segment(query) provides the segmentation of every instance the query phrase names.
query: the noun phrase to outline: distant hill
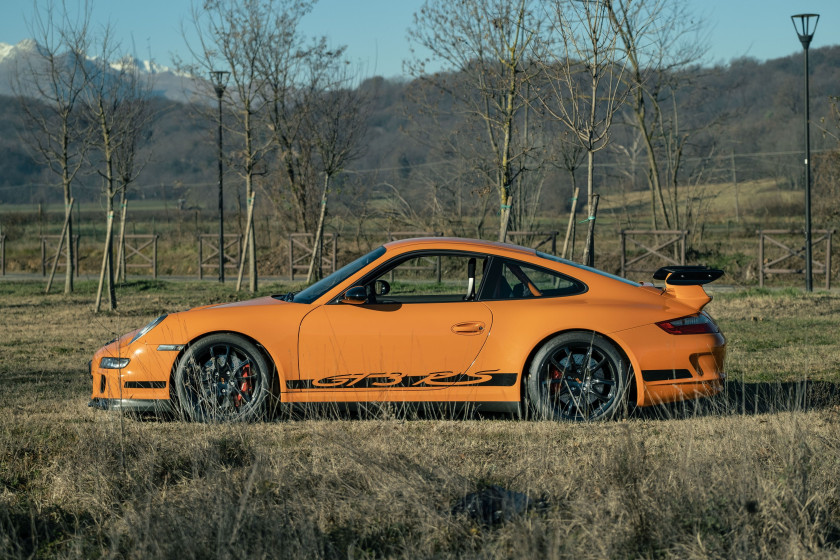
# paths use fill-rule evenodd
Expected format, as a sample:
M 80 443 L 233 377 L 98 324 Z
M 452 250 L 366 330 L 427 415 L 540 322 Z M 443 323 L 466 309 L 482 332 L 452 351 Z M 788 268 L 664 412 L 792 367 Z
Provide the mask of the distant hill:
M 684 129 L 698 129 L 686 147 L 688 157 L 709 160 L 702 171 L 704 180 L 729 181 L 732 173 L 731 153 L 736 154 L 735 167 L 739 180 L 768 176 L 795 185 L 801 176 L 804 104 L 802 54 L 763 62 L 747 58 L 736 60 L 725 66 L 692 68 L 687 77 L 690 84 L 681 90 L 676 101 Z M 363 189 L 397 189 L 409 201 L 427 198 L 431 188 L 446 188 L 447 169 L 442 163 L 448 156 L 434 136 L 424 131 L 428 116 L 418 111 L 409 94 L 424 86 L 415 81 L 397 81 L 374 77 L 360 85 L 375 93 L 363 155 L 352 164 L 355 191 L 338 189 L 344 203 L 354 205 L 353 197 L 366 196 Z M 216 184 L 215 149 L 215 119 L 188 103 L 189 79 L 169 70 L 139 60 L 135 62 L 154 77 L 156 120 L 143 152 L 149 161 L 131 196 L 139 198 L 182 198 L 198 206 L 210 205 L 206 190 Z M 0 203 L 30 203 L 60 199 L 60 189 L 50 185 L 55 179 L 34 164 L 18 137 L 21 121 L 16 99 L 12 98 L 9 80 L 16 56 L 35 46 L 25 42 L 13 46 L 0 44 Z M 837 140 L 821 133 L 820 126 L 837 133 L 830 117 L 830 96 L 840 95 L 840 45 L 811 50 L 812 149 L 837 148 Z M 626 172 L 631 165 L 627 150 L 606 150 L 597 156 L 602 189 L 643 189 L 643 183 Z M 565 203 L 569 180 L 566 173 L 558 170 L 549 174 L 545 191 L 548 209 Z M 99 179 L 93 175 L 82 177 L 77 192 L 81 200 L 95 200 L 99 195 Z M 619 124 L 612 133 L 615 146 L 632 146 L 632 130 Z M 436 134 L 447 135 L 446 126 L 456 129 L 460 123 L 453 117 Z M 239 182 L 232 170 L 228 180 L 232 186 Z M 441 107 L 450 103 L 440 96 Z

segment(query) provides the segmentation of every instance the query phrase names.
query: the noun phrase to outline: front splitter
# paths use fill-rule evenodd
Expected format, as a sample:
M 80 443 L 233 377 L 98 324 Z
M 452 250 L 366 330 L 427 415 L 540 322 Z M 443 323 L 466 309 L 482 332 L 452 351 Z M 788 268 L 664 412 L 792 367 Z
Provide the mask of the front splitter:
M 87 406 L 101 410 L 116 410 L 124 412 L 139 413 L 143 413 L 166 414 L 174 412 L 174 408 L 169 400 L 131 399 L 115 399 L 93 398 Z

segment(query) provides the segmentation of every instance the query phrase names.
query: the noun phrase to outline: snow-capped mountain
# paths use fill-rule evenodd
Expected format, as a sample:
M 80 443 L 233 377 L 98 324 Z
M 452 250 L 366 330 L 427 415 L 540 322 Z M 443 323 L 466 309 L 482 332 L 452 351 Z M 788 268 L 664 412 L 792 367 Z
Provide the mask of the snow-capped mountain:
M 149 76 L 152 81 L 154 95 L 178 101 L 187 101 L 194 97 L 193 77 L 165 66 L 149 61 L 127 55 L 112 63 L 111 67 L 117 72 L 130 67 L 138 68 L 140 72 Z M 14 45 L 0 42 L 0 95 L 14 95 L 11 85 L 16 69 L 20 67 L 19 63 L 26 57 L 38 52 L 39 46 L 33 39 L 25 39 Z

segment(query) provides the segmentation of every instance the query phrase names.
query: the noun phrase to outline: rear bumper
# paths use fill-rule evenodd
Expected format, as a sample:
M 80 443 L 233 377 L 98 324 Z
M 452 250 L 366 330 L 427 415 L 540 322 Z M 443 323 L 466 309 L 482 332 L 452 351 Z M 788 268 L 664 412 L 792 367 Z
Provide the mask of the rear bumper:
M 121 399 L 93 398 L 87 406 L 101 410 L 117 410 L 125 412 L 138 413 L 142 413 L 165 414 L 175 412 L 170 400 L 132 399 Z

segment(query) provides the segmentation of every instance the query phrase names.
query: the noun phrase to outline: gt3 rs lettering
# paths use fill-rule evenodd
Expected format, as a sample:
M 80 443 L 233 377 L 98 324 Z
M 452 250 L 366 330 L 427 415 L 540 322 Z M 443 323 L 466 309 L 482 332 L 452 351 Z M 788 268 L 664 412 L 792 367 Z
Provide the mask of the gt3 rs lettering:
M 373 373 L 343 374 L 324 377 L 316 380 L 293 380 L 287 381 L 287 389 L 346 389 L 369 388 L 399 388 L 412 389 L 469 386 L 511 386 L 515 384 L 517 377 L 516 373 L 499 373 L 495 370 L 470 373 L 456 373 L 449 371 L 424 374 L 406 374 L 398 372 L 388 373 Z

